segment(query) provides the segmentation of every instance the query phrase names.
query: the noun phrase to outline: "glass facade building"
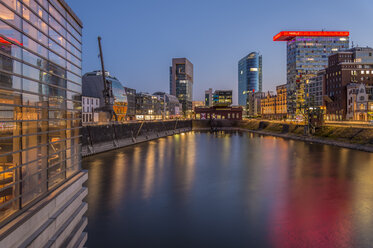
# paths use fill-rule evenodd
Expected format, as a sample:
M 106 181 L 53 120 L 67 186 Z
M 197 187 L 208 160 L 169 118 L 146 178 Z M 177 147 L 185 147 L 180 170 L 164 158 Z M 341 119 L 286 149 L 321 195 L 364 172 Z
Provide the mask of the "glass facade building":
M 241 59 L 238 64 L 238 104 L 242 106 L 246 106 L 248 98 L 248 92 L 262 92 L 262 57 L 258 52 L 253 52 Z
M 0 7 L 0 222 L 20 210 L 33 204 L 61 185 L 80 171 L 81 157 L 80 132 L 81 120 L 81 77 L 82 25 L 80 21 L 63 1 L 51 0 L 0 0 Z
M 193 65 L 188 59 L 184 58 L 174 58 L 172 61 L 172 66 L 170 69 L 170 94 L 176 96 L 179 100 L 182 105 L 183 111 L 185 113 L 192 110 L 193 92 Z
M 282 31 L 274 37 L 274 41 L 287 41 L 287 92 L 288 116 L 291 118 L 295 118 L 301 116 L 302 109 L 305 104 L 305 86 L 310 79 L 317 76 L 317 72 L 326 68 L 328 64 L 328 58 L 331 54 L 348 49 L 349 47 L 349 32 L 310 31 Z

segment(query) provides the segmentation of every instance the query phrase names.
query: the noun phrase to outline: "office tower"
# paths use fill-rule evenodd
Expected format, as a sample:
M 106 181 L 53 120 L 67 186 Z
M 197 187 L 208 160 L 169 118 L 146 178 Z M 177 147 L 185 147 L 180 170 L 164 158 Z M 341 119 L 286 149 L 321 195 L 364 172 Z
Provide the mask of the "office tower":
M 214 92 L 213 99 L 213 106 L 216 106 L 227 107 L 232 105 L 232 90 L 217 90 Z
M 83 216 L 87 209 L 87 205 L 83 200 L 88 191 L 81 186 L 88 178 L 87 172 L 81 171 L 81 149 L 80 138 L 81 116 L 81 75 L 82 23 L 63 0 L 52 0 L 48 1 L 0 1 L 0 49 L 1 53 L 0 92 L 0 120 L 1 124 L 0 139 L 0 225 L 2 236 L 0 240 L 0 247 L 82 246 L 87 237 L 83 232 L 88 220 Z
M 179 100 L 182 105 L 183 110 L 184 114 L 192 110 L 193 92 L 193 65 L 188 59 L 184 58 L 172 58 L 172 65 L 170 68 L 170 94 L 176 96 Z
M 293 118 L 301 118 L 305 104 L 305 85 L 310 78 L 317 76 L 317 72 L 328 66 L 328 56 L 334 53 L 348 49 L 349 45 L 349 32 L 321 31 L 282 31 L 273 38 L 274 41 L 287 41 L 287 91 L 288 117 Z
M 253 52 L 241 59 L 238 64 L 238 105 L 246 107 L 248 95 L 247 96 L 248 92 L 262 92 L 262 57 L 258 52 Z

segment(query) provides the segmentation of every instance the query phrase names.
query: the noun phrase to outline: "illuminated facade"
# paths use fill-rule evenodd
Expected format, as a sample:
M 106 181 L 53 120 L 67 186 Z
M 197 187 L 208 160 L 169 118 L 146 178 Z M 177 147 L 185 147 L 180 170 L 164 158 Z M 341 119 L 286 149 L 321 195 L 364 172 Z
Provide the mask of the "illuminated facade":
M 213 106 L 228 106 L 232 105 L 232 90 L 216 90 L 213 95 Z
M 347 88 L 346 86 L 351 83 L 359 84 L 363 84 L 367 86 L 373 86 L 373 49 L 368 47 L 356 47 L 345 51 L 334 54 L 329 57 L 329 63 L 326 69 L 325 82 L 325 93 L 324 100 L 326 108 L 326 120 L 346 120 L 348 116 L 346 116 L 348 109 Z
M 358 84 L 354 83 L 351 83 L 346 86 L 347 88 L 347 108 L 346 119 L 356 121 L 373 121 L 373 85 L 366 85 L 362 83 Z
M 188 59 L 184 58 L 173 58 L 172 61 L 172 65 L 170 68 L 170 94 L 176 96 L 179 100 L 182 105 L 183 111 L 185 113 L 192 111 L 193 91 L 193 65 Z
M 205 106 L 208 107 L 212 106 L 213 95 L 213 91 L 212 88 L 209 88 L 209 89 L 205 91 Z
M 261 113 L 262 117 L 266 118 L 275 119 L 282 119 L 286 118 L 287 114 L 287 89 L 286 85 L 280 85 L 276 87 L 276 91 L 277 95 L 273 94 L 269 91 L 265 97 L 261 99 Z
M 262 92 L 262 57 L 258 52 L 253 52 L 241 59 L 238 64 L 238 105 L 246 107 L 247 99 L 248 97 L 247 92 Z
M 301 116 L 301 112 L 305 102 L 305 86 L 308 80 L 316 76 L 318 71 L 326 68 L 328 64 L 328 56 L 334 53 L 345 50 L 349 48 L 349 32 L 309 31 L 282 31 L 273 38 L 274 41 L 287 41 L 287 82 L 288 114 L 290 118 L 296 118 Z
M 81 116 L 81 75 L 82 23 L 63 0 L 36 1 L 0 0 L 0 174 L 0 228 L 3 235 L 0 241 L 0 247 L 15 247 L 24 246 L 42 247 L 48 243 L 51 246 L 55 245 L 52 235 L 59 239 L 60 234 L 68 236 L 65 229 L 60 229 L 62 224 L 68 223 L 60 214 L 71 217 L 72 228 L 77 228 L 76 235 L 81 235 L 86 223 L 83 216 L 87 206 L 81 199 L 87 194 L 82 185 L 88 175 L 81 171 L 81 149 L 80 138 Z M 73 206 L 66 210 L 65 203 L 70 201 Z M 47 232 L 49 224 L 54 226 L 56 230 Z M 10 238 L 14 233 L 18 234 L 14 240 Z M 8 236 L 4 236 L 3 230 L 8 230 Z M 59 223 L 51 218 L 61 218 Z M 57 235 L 57 228 L 62 231 Z M 43 235 L 43 242 L 38 238 Z M 50 205 L 54 200 L 54 208 Z M 81 210 L 74 215 L 76 209 Z
M 305 98 L 308 102 L 310 106 L 315 107 L 319 107 L 323 106 L 323 97 L 325 94 L 325 70 L 320 70 L 317 74 L 317 76 L 311 78 L 311 79 L 306 82 L 305 89 Z

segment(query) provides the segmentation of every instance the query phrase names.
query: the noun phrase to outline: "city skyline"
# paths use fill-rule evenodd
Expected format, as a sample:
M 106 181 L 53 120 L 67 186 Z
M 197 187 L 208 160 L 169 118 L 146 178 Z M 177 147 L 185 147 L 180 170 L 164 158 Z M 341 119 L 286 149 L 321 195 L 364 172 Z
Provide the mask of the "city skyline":
M 232 2 L 215 1 L 213 6 L 206 1 L 183 1 L 131 2 L 118 2 L 114 5 L 102 5 L 94 1 L 66 1 L 76 11 L 86 25 L 83 30 L 83 73 L 99 69 L 97 36 L 102 35 L 105 62 L 107 69 L 116 75 L 126 86 L 150 93 L 161 90 L 167 92 L 169 87 L 169 66 L 173 57 L 185 57 L 193 61 L 195 68 L 194 100 L 203 100 L 205 90 L 209 88 L 233 89 L 234 104 L 237 104 L 237 61 L 251 51 L 259 51 L 263 56 L 263 91 L 274 90 L 276 85 L 286 83 L 286 54 L 284 44 L 273 42 L 273 36 L 283 30 L 350 30 L 351 41 L 360 46 L 372 46 L 373 34 L 367 32 L 369 26 L 368 22 L 373 4 L 370 0 L 361 0 L 351 5 L 349 1 L 317 1 L 301 10 L 295 1 L 272 1 L 264 3 L 239 1 Z M 91 13 L 105 13 L 102 18 L 94 18 Z M 108 26 L 121 28 L 119 32 L 113 32 Z M 174 21 L 191 17 L 186 23 Z M 149 65 L 144 72 L 143 61 L 148 61 Z M 354 18 L 345 18 L 345 16 L 354 16 Z M 183 9 L 183 11 L 173 11 L 176 9 Z

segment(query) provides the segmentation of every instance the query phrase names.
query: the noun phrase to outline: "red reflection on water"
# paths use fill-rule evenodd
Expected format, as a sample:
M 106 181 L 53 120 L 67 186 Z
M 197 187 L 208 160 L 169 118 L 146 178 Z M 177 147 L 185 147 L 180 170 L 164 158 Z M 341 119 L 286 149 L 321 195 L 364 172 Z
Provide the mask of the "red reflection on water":
M 334 179 L 319 179 L 319 184 L 307 183 L 307 180 L 303 181 L 301 185 L 291 185 L 292 189 L 289 190 L 289 195 L 278 196 L 276 203 L 272 212 L 274 214 L 270 218 L 270 235 L 273 246 L 278 248 L 289 247 L 313 247 L 322 248 L 345 247 L 351 247 L 352 238 L 351 235 L 352 230 L 349 216 L 351 214 L 351 201 L 348 189 L 349 184 L 345 181 L 341 182 Z

